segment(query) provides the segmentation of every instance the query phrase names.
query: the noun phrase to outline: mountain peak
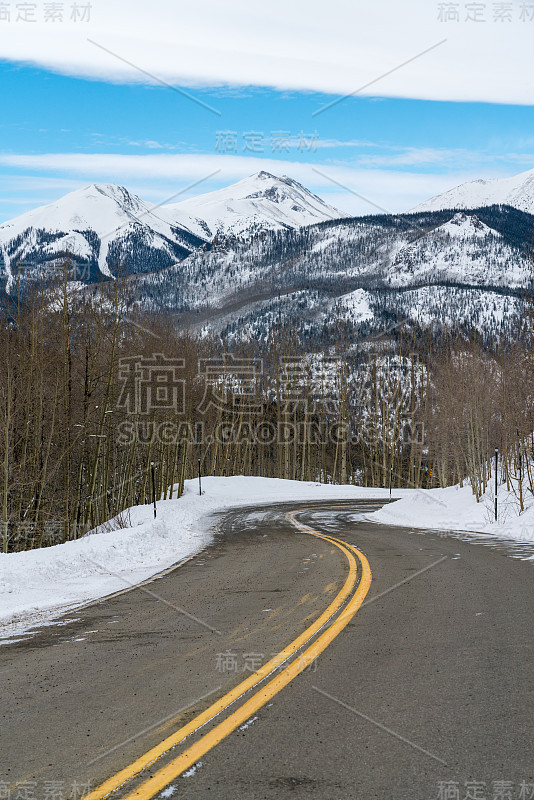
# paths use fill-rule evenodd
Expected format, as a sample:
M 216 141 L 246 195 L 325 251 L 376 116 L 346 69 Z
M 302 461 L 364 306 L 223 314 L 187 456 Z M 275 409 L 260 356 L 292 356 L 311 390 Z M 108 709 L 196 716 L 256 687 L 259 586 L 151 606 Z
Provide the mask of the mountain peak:
M 189 219 L 181 220 L 178 214 L 168 221 L 162 214 L 152 214 L 153 204 L 145 202 L 122 186 L 109 183 L 93 183 L 65 195 L 54 202 L 34 209 L 0 225 L 0 268 L 3 254 L 4 269 L 7 261 L 28 261 L 28 253 L 44 267 L 66 251 L 83 262 L 86 275 L 111 277 L 122 259 L 131 272 L 144 271 L 151 260 L 158 269 L 181 260 L 206 241 L 204 237 L 196 235 L 188 226 Z
M 262 170 L 250 176 L 252 178 L 256 178 L 262 180 L 280 180 L 280 178 L 266 171 Z
M 170 214 L 181 212 L 205 221 L 212 235 L 250 236 L 260 231 L 270 230 L 293 229 L 331 219 L 336 219 L 345 216 L 342 212 L 328 205 L 322 200 L 296 181 L 286 176 L 279 177 L 262 170 L 228 187 L 204 194 L 165 208 L 165 213 Z
M 93 182 L 84 188 L 82 191 L 96 191 L 103 194 L 110 194 L 118 189 L 126 191 L 125 187 L 121 186 L 117 184 Z
M 415 213 L 451 209 L 473 209 L 495 205 L 507 205 L 527 213 L 534 214 L 534 170 L 533 169 L 505 178 L 479 179 L 467 182 L 418 205 L 411 211 Z
M 133 201 L 136 206 L 141 202 L 139 198 L 122 185 L 110 183 L 100 183 L 94 182 L 72 194 L 84 195 L 88 197 L 94 197 L 103 196 L 111 199 L 121 205 L 131 206 Z

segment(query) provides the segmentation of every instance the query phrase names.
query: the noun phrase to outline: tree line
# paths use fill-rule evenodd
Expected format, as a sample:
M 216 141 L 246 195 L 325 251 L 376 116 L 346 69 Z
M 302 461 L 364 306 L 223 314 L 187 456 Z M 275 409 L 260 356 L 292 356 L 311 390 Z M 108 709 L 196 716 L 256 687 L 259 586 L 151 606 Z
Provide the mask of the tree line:
M 480 339 L 467 340 L 451 331 L 439 338 L 403 329 L 361 339 L 349 324 L 339 320 L 318 343 L 309 340 L 297 324 L 279 319 L 260 340 L 242 342 L 176 330 L 172 317 L 135 315 L 128 306 L 127 285 L 121 278 L 109 283 L 105 292 L 89 295 L 72 290 L 67 267 L 53 282 L 4 297 L 0 329 L 0 545 L 4 552 L 47 546 L 80 537 L 133 505 L 151 502 L 153 465 L 157 498 L 180 497 L 186 479 L 198 475 L 254 475 L 320 482 L 352 483 L 365 486 L 420 487 L 444 486 L 468 481 L 479 500 L 489 483 L 491 458 L 497 446 L 502 457 L 501 476 L 524 506 L 524 492 L 534 492 L 534 445 L 532 336 L 489 350 Z

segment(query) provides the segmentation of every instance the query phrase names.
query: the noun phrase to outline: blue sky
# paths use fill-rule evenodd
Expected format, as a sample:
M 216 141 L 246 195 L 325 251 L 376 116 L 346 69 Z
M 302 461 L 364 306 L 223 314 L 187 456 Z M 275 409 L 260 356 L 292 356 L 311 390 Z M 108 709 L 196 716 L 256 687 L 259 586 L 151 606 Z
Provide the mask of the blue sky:
M 29 65 L 28 59 L 4 58 L 0 63 L 0 88 L 4 112 L 0 126 L 0 222 L 92 182 L 119 182 L 149 201 L 161 202 L 181 192 L 176 200 L 225 186 L 262 168 L 277 174 L 289 174 L 344 211 L 357 214 L 376 212 L 378 207 L 396 213 L 468 179 L 509 175 L 534 168 L 534 109 L 518 95 L 522 103 L 506 104 L 497 92 L 493 101 L 451 100 L 443 90 L 447 71 L 438 92 L 435 79 L 420 87 L 425 64 L 399 90 L 379 80 L 373 89 L 386 95 L 348 97 L 324 109 L 341 95 L 334 79 L 328 91 L 267 85 L 269 76 L 250 87 L 245 81 L 255 70 L 243 67 L 240 83 L 206 87 L 204 78 L 181 80 L 139 57 L 139 65 L 149 63 L 154 79 L 142 75 L 135 67 L 125 66 L 126 74 L 115 73 L 110 65 L 122 64 L 119 59 L 95 46 L 84 36 L 83 47 L 107 60 L 105 68 L 58 64 Z M 447 69 L 446 42 L 432 53 L 418 60 L 428 64 L 429 72 Z M 397 63 L 382 53 L 368 73 L 380 75 L 380 67 Z M 450 97 L 462 96 L 462 90 L 453 87 L 455 76 L 451 73 Z M 425 44 L 443 34 L 443 26 L 425 37 Z M 483 84 L 473 94 L 483 99 L 487 94 Z M 406 54 L 419 52 L 414 44 L 406 46 Z M 387 96 L 405 91 L 415 97 Z M 289 83 L 301 83 L 297 70 Z M 283 69 L 273 83 L 283 84 Z M 485 66 L 477 63 L 477 80 Z M 41 61 L 49 62 L 52 56 L 43 54 Z M 318 76 L 309 83 L 322 84 Z

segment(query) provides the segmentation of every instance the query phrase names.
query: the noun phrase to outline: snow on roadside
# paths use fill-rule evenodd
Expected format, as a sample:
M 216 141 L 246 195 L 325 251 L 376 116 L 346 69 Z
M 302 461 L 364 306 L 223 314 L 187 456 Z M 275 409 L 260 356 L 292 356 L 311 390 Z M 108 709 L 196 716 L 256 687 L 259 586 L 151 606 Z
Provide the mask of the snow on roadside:
M 153 519 L 152 505 L 137 506 L 129 510 L 132 527 L 106 532 L 91 533 L 78 540 L 42 549 L 0 555 L 0 639 L 20 634 L 37 624 L 43 624 L 78 606 L 132 586 L 153 576 L 205 547 L 211 540 L 209 514 L 231 508 L 253 504 L 290 501 L 352 499 L 367 497 L 388 497 L 387 490 L 372 490 L 349 486 L 337 486 L 272 479 L 236 476 L 227 478 L 203 478 L 203 496 L 198 495 L 197 480 L 187 481 L 183 498 L 158 502 L 158 520 Z
M 18 553 L 0 554 L 0 644 L 20 635 L 37 625 L 47 624 L 63 614 L 91 601 L 128 588 L 152 577 L 200 550 L 210 543 L 213 537 L 211 514 L 233 508 L 270 503 L 372 499 L 389 499 L 389 490 L 250 477 L 235 476 L 227 478 L 203 478 L 203 496 L 198 496 L 198 481 L 187 481 L 183 498 L 158 502 L 158 518 L 154 521 L 152 505 L 138 506 L 130 509 L 131 527 L 112 531 L 91 533 L 81 539 L 52 547 Z M 526 510 L 519 516 L 517 499 L 502 486 L 499 490 L 499 524 L 492 522 L 493 497 L 491 489 L 478 505 L 469 486 L 430 490 L 408 489 L 393 491 L 399 500 L 365 516 L 370 520 L 392 525 L 438 530 L 492 534 L 497 538 L 534 543 L 534 498 L 525 490 Z
M 525 482 L 523 489 L 524 511 L 520 513 L 520 508 L 517 492 L 508 491 L 505 484 L 498 487 L 498 522 L 494 521 L 494 488 L 490 485 L 478 504 L 469 485 L 448 487 L 443 489 L 419 490 L 377 511 L 366 515 L 368 520 L 380 523 L 414 528 L 488 534 L 500 539 L 513 540 L 520 542 L 534 542 L 534 499 Z

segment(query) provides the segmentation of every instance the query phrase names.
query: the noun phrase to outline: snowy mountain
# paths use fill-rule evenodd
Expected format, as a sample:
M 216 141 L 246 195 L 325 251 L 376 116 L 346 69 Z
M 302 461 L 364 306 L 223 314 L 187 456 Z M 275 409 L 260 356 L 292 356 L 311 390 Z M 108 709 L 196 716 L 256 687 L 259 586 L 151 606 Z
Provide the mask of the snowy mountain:
M 528 243 L 534 232 L 534 217 L 511 208 L 491 207 L 470 215 L 445 211 L 392 217 L 387 215 L 330 221 L 292 230 L 267 231 L 261 238 L 215 240 L 209 250 L 198 250 L 179 264 L 152 274 L 131 276 L 128 292 L 132 310 L 153 313 L 172 313 L 178 324 L 231 337 L 266 337 L 272 326 L 282 323 L 305 330 L 309 336 L 319 337 L 343 319 L 354 328 L 355 337 L 405 318 L 420 326 L 453 324 L 467 330 L 474 326 L 489 338 L 517 330 L 524 289 L 530 286 L 532 271 Z
M 0 275 L 3 274 L 9 290 L 16 274 L 20 273 L 22 277 L 47 276 L 47 270 L 69 253 L 71 258 L 70 277 L 88 282 L 115 275 L 119 272 L 129 273 L 154 271 L 170 265 L 184 258 L 206 241 L 188 227 L 188 218 L 176 211 L 170 220 L 162 210 L 132 194 L 124 187 L 111 184 L 92 184 L 84 188 L 70 193 L 55 202 L 38 208 L 0 225 Z
M 261 172 L 224 189 L 176 204 L 158 207 L 132 194 L 124 187 L 111 184 L 94 184 L 68 194 L 53 203 L 38 208 L 0 225 L 0 277 L 9 292 L 17 275 L 24 279 L 46 278 L 69 256 L 69 278 L 88 283 L 122 274 L 152 273 L 181 261 L 216 236 L 251 236 L 262 231 L 287 230 L 329 219 L 342 217 L 343 213 L 329 206 L 294 180 L 286 177 L 278 178 L 265 172 Z
M 511 249 L 500 233 L 482 222 L 477 216 L 458 212 L 452 219 L 419 237 L 415 241 L 400 248 L 388 272 L 388 283 L 395 286 L 452 283 L 474 286 L 500 286 L 515 288 L 526 286 L 532 271 L 530 260 Z
M 520 328 L 525 305 L 524 299 L 515 295 L 482 289 L 435 285 L 403 290 L 358 289 L 345 295 L 333 297 L 331 291 L 318 289 L 297 291 L 245 306 L 235 311 L 229 311 L 223 315 L 214 314 L 201 327 L 202 333 L 215 332 L 224 340 L 239 341 L 256 339 L 267 341 L 270 330 L 282 320 L 292 332 L 298 331 L 301 341 L 322 341 L 325 333 L 335 340 L 340 320 L 354 333 L 353 342 L 377 339 L 384 331 L 392 335 L 407 328 L 429 329 L 438 334 L 445 326 L 469 335 L 475 329 L 489 345 L 499 338 L 515 338 Z
M 209 251 L 198 250 L 182 262 L 155 275 L 142 276 L 134 283 L 142 285 L 142 302 L 176 310 L 220 309 L 237 302 L 273 296 L 278 293 L 328 286 L 333 294 L 340 295 L 357 288 L 404 288 L 451 283 L 469 286 L 503 287 L 514 290 L 529 285 L 532 269 L 529 254 L 516 244 L 508 229 L 519 225 L 515 217 L 510 221 L 505 212 L 487 211 L 485 222 L 475 215 L 441 213 L 409 218 L 381 216 L 340 220 L 292 230 L 272 231 L 250 241 L 246 239 L 224 240 L 214 243 Z M 527 230 L 534 231 L 534 220 L 529 215 L 530 226 L 521 218 Z
M 500 203 L 464 212 L 425 209 L 416 213 L 347 218 L 292 179 L 261 172 L 227 188 L 177 204 L 157 207 L 131 194 L 122 186 L 94 184 L 0 225 L 0 277 L 9 291 L 17 278 L 47 278 L 68 253 L 71 285 L 86 294 L 106 294 L 106 279 L 125 272 L 127 302 L 132 313 L 172 314 L 177 324 L 230 336 L 266 336 L 272 326 L 281 322 L 307 331 L 306 336 L 320 336 L 344 319 L 357 336 L 405 318 L 417 326 L 457 324 L 467 331 L 471 324 L 490 337 L 517 330 L 524 289 L 532 287 L 532 243 L 534 239 L 534 215 Z M 466 194 L 467 206 L 477 201 Z M 526 197 L 527 179 L 521 182 Z
M 247 236 L 267 230 L 293 229 L 330 219 L 345 217 L 344 213 L 330 206 L 296 181 L 286 176 L 278 177 L 262 171 L 223 189 L 202 195 L 163 208 L 170 217 L 176 213 L 194 218 L 198 221 L 197 233 L 212 238 L 219 235 L 234 236 Z
M 530 214 L 534 214 L 534 170 L 530 170 L 514 176 L 500 179 L 478 180 L 462 184 L 419 205 L 413 209 L 413 213 L 446 209 L 477 209 L 481 207 L 496 205 L 507 205 Z

